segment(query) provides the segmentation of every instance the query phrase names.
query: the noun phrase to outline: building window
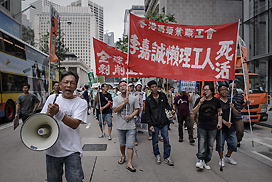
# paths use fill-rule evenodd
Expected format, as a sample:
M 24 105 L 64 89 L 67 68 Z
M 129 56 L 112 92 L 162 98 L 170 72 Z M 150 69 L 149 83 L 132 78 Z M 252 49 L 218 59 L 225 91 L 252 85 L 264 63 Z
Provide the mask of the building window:
M 10 11 L 10 0 L 3 0 L 3 3 L 1 0 L 1 5 L 9 11 Z

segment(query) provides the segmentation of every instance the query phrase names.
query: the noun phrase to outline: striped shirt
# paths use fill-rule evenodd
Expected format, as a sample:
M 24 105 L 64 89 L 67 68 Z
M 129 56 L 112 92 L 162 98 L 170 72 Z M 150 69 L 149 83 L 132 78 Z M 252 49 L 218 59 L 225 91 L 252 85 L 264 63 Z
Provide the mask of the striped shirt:
M 233 96 L 232 100 L 233 99 L 232 101 L 234 104 L 235 109 L 238 111 L 238 115 L 236 116 L 236 120 L 240 120 L 242 119 L 241 112 L 242 107 L 241 105 L 245 103 L 244 100 L 244 96 L 241 94 L 237 93 Z M 228 95 L 229 103 L 231 100 L 231 93 L 229 93 Z

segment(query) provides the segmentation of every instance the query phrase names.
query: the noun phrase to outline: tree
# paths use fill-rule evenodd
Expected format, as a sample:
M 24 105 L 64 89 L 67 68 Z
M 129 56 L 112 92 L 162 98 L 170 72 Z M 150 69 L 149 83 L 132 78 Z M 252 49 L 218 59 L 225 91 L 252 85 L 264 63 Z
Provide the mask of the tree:
M 61 33 L 60 44 L 59 41 L 59 37 L 57 37 L 55 52 L 56 55 L 59 59 L 61 61 L 65 59 L 65 55 L 69 50 L 66 46 L 65 48 L 64 39 L 65 38 L 63 38 L 65 34 L 62 31 Z M 49 39 L 50 33 L 48 32 L 45 33 L 47 34 L 40 34 L 40 36 L 38 46 L 40 50 L 47 54 L 49 54 Z
M 171 22 L 173 23 L 177 23 L 177 20 L 176 22 L 174 15 L 176 14 L 166 14 L 168 15 L 162 14 L 157 14 L 156 12 L 152 12 L 152 11 L 146 15 L 145 14 L 145 18 L 150 20 L 162 22 L 167 23 Z
M 22 26 L 22 40 L 29 44 L 33 46 L 35 46 L 34 37 L 34 30 L 29 27 L 27 27 L 23 25 Z
M 119 39 L 116 43 L 116 48 L 117 48 L 122 51 L 124 52 L 128 52 L 128 35 L 123 34 L 122 40 L 120 37 Z
M 145 14 L 145 18 L 150 20 L 162 22 L 167 23 L 171 22 L 173 23 L 177 23 L 175 19 L 174 14 L 166 14 L 168 15 L 162 14 L 158 14 L 155 12 L 151 12 L 146 15 Z M 125 52 L 128 52 L 128 35 L 123 34 L 123 37 L 119 39 L 116 43 L 116 48 Z M 164 8 L 163 11 L 164 13 Z

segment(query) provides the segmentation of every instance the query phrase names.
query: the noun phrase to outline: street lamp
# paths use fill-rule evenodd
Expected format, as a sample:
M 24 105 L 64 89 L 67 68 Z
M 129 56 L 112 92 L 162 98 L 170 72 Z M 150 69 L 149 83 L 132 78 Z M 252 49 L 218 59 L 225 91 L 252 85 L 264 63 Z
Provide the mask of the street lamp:
M 29 9 L 32 8 L 36 9 L 36 7 L 32 5 L 30 5 L 30 6 L 26 8 L 20 12 L 14 15 L 13 17 L 14 19 L 19 15 L 23 13 Z
M 61 81 L 60 78 L 60 61 L 61 47 L 61 27 L 60 29 L 61 25 L 61 22 L 59 17 L 58 27 L 59 37 L 58 35 L 59 39 L 58 53 L 59 51 L 58 65 L 59 79 L 59 81 Z M 67 24 L 70 25 L 72 24 L 72 21 L 66 21 Z

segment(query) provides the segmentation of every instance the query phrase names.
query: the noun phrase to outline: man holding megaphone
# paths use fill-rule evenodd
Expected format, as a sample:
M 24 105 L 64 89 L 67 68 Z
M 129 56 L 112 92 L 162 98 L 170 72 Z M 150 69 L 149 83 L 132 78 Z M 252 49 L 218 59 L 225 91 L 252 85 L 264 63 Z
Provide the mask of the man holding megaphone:
M 78 75 L 70 71 L 62 72 L 60 79 L 61 79 L 60 86 L 62 93 L 61 95 L 53 94 L 49 96 L 42 110 L 42 113 L 45 113 L 54 118 L 58 123 L 60 129 L 59 133 L 59 137 L 55 144 L 50 148 L 46 150 L 46 159 L 47 181 L 50 182 L 61 182 L 63 173 L 63 164 L 65 164 L 65 175 L 67 182 L 81 182 L 84 178 L 81 162 L 82 151 L 81 142 L 79 134 L 79 124 L 87 124 L 87 104 L 86 100 L 80 98 L 73 95 L 74 91 L 77 87 L 78 79 L 79 79 Z

